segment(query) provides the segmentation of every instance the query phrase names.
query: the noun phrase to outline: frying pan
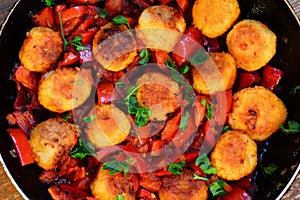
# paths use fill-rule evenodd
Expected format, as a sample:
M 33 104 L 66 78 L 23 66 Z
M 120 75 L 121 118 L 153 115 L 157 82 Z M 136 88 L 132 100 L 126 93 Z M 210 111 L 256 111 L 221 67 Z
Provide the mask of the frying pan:
M 9 173 L 22 191 L 23 196 L 33 200 L 36 199 L 42 200 L 51 199 L 47 191 L 47 187 L 37 179 L 42 170 L 34 164 L 23 167 L 20 166 L 17 159 L 12 157 L 9 152 L 13 147 L 6 130 L 9 126 L 5 118 L 7 114 L 12 112 L 13 106 L 17 91 L 14 82 L 10 80 L 11 72 L 14 63 L 19 62 L 18 57 L 18 52 L 28 30 L 33 26 L 30 19 L 33 13 L 45 6 L 40 0 L 19 0 L 11 12 L 0 32 L 0 78 L 1 82 L 0 87 L 0 147 L 1 159 L 5 164 Z M 247 18 L 259 20 L 267 25 L 277 36 L 277 52 L 273 59 L 270 61 L 270 65 L 277 67 L 284 70 L 285 74 L 276 93 L 285 103 L 289 112 L 288 119 L 300 122 L 300 94 L 293 95 L 289 94 L 290 89 L 300 84 L 300 32 L 299 23 L 287 3 L 282 0 L 239 0 L 241 11 L 241 19 Z M 270 176 L 264 176 L 261 171 L 257 169 L 254 176 L 257 190 L 254 195 L 254 199 L 277 199 L 281 198 L 297 174 L 300 168 L 299 162 L 300 154 L 300 134 L 286 135 L 279 131 L 265 142 L 258 143 L 259 161 L 262 165 L 266 166 L 273 163 L 280 167 Z

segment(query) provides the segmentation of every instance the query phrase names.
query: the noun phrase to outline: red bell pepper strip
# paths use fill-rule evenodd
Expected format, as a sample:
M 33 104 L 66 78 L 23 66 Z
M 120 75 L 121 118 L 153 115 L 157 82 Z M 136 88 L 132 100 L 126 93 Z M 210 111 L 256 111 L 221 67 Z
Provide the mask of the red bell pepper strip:
M 72 65 L 78 62 L 79 60 L 79 55 L 77 54 L 75 54 L 71 52 L 68 52 L 64 54 L 64 56 L 63 60 L 58 63 L 58 67 L 62 67 Z
M 151 192 L 158 192 L 161 187 L 162 184 L 161 179 L 160 177 L 155 175 L 155 173 L 149 172 L 151 173 L 147 173 L 144 177 L 140 179 L 140 186 L 141 186 Z
M 31 110 L 27 110 L 23 112 L 19 111 L 14 111 L 13 114 L 15 116 L 16 120 L 17 123 L 20 128 L 27 134 L 29 134 L 37 124 L 38 123 L 36 119 Z
M 101 1 L 99 0 L 67 0 L 67 3 L 70 4 L 84 5 L 89 4 L 95 4 Z
M 252 200 L 252 196 L 249 194 L 243 189 L 237 186 L 232 186 L 232 190 L 231 192 L 227 194 L 222 196 L 222 199 L 225 200 Z
M 189 4 L 188 0 L 176 0 L 177 3 L 181 9 L 183 13 L 186 13 L 187 10 L 188 12 Z
M 86 6 L 74 6 L 76 7 L 72 7 L 66 10 L 61 11 L 61 14 L 62 24 L 64 24 L 70 20 L 76 18 L 82 18 L 86 12 Z
M 156 140 L 152 140 L 151 147 L 151 155 L 154 156 L 159 156 L 162 152 L 159 150 L 163 148 L 164 144 L 164 142 L 163 141 L 159 139 L 154 139 Z
M 193 26 L 191 26 L 184 32 L 185 36 L 177 43 L 172 54 L 172 58 L 180 68 L 186 64 L 187 64 L 187 60 L 193 56 L 197 51 L 201 49 L 202 40 L 201 39 L 202 34 L 200 30 Z
M 83 45 L 87 45 L 94 37 L 94 36 L 98 31 L 98 29 L 96 28 L 92 28 L 90 29 L 89 29 L 86 31 L 80 34 L 79 34 L 82 38 L 81 42 L 82 42 Z
M 82 24 L 80 24 L 80 26 L 73 32 L 71 37 L 74 38 L 78 35 L 86 31 L 94 22 L 94 18 L 89 18 L 85 20 L 84 20 Z
M 77 198 L 82 197 L 89 196 L 88 193 L 73 186 L 68 184 L 60 184 L 59 187 L 64 191 L 71 194 L 75 197 Z
M 166 62 L 169 58 L 170 60 L 170 57 L 167 52 L 166 52 L 162 50 L 157 50 L 153 52 L 153 56 L 154 62 L 161 65 L 165 65 Z
M 109 104 L 113 102 L 115 100 L 114 89 L 114 84 L 110 82 L 106 82 L 108 83 L 101 83 L 97 85 L 98 104 L 101 105 L 105 104 Z
M 209 38 L 205 36 L 203 36 L 202 39 L 203 40 L 203 44 L 204 46 L 208 53 L 209 52 L 216 52 L 220 51 L 221 47 L 220 49 L 220 46 L 218 38 Z
M 156 199 L 156 198 L 155 194 L 152 193 L 145 189 L 143 189 L 141 188 L 138 192 L 137 197 L 150 200 Z
M 251 174 L 238 180 L 237 182 L 236 180 L 236 185 L 246 190 L 249 190 L 253 185 L 252 183 L 254 179 L 254 173 L 251 173 Z
M 15 151 L 16 150 L 19 161 L 22 166 L 34 163 L 34 158 L 32 150 L 25 133 L 23 130 L 19 129 L 8 128 L 7 130 L 12 140 L 14 147 Z
M 259 83 L 260 81 L 260 77 L 258 73 L 259 72 L 242 72 L 238 73 L 238 76 L 235 87 L 235 91 L 238 91 L 245 88 L 250 87 L 254 85 Z
M 202 122 L 206 113 L 206 107 L 201 104 L 200 102 L 202 98 L 204 98 L 203 96 L 199 95 L 194 99 L 193 106 L 192 104 L 193 108 L 194 118 L 196 126 L 198 127 Z
M 161 169 L 163 170 L 159 170 L 155 171 L 155 175 L 160 177 L 163 176 L 172 175 L 172 173 L 167 170 Z
M 58 4 L 60 5 L 56 5 L 54 8 L 54 15 L 56 24 L 60 24 L 60 22 L 58 14 L 67 9 L 67 5 L 65 4 Z
M 198 158 L 199 152 L 200 151 L 193 151 L 195 152 L 190 152 L 182 155 L 174 162 L 178 163 L 177 162 L 185 161 L 186 163 L 191 161 L 196 160 L 197 156 Z
M 178 113 L 178 114 L 166 122 L 166 124 L 161 134 L 161 140 L 165 140 L 172 141 L 172 139 L 173 139 L 175 135 L 178 130 L 178 125 L 179 127 L 181 117 L 181 113 Z
M 17 80 L 17 81 L 21 82 L 24 86 L 32 90 L 36 90 L 38 86 L 39 79 L 38 74 L 30 71 L 23 66 L 21 64 L 15 72 L 15 76 Z
M 268 89 L 273 90 L 274 90 L 282 78 L 284 73 L 282 70 L 275 68 L 271 66 L 267 65 L 268 66 L 264 66 L 262 70 L 262 79 L 261 86 L 262 86 Z
M 41 27 L 46 27 L 53 28 L 55 26 L 54 13 L 52 8 L 50 7 L 46 7 L 37 14 L 33 16 L 32 20 L 35 25 Z
M 219 92 L 215 93 L 215 94 L 217 101 L 223 101 L 220 103 L 217 102 L 215 106 L 214 107 L 213 121 L 217 124 L 221 126 L 228 122 L 228 116 L 231 110 L 232 106 L 232 90 L 227 90 L 225 93 L 225 99 L 222 98 L 224 94 L 223 92 Z

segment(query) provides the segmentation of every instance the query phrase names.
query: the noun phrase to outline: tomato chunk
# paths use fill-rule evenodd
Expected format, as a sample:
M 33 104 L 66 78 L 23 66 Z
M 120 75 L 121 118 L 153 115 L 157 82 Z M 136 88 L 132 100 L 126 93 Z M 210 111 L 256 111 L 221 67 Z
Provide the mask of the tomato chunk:
M 268 89 L 273 90 L 274 90 L 282 78 L 284 73 L 282 70 L 275 68 L 271 66 L 267 65 L 268 66 L 264 66 L 262 70 L 262 79 L 261 86 L 263 86 Z

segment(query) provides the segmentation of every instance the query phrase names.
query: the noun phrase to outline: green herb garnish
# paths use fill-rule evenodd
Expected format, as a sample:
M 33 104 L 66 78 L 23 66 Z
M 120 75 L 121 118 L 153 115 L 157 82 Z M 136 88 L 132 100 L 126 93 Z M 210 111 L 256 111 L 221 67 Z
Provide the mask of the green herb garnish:
M 196 175 L 197 174 L 193 174 L 193 179 L 200 180 L 207 181 L 210 179 L 208 178 L 204 177 Z
M 208 186 L 211 193 L 212 193 L 213 197 L 219 196 L 222 195 L 227 194 L 227 193 L 224 188 L 225 188 L 225 184 L 226 184 L 223 180 L 219 179 L 218 180 L 212 183 Z
M 226 132 L 230 130 L 230 126 L 228 125 L 227 124 L 224 128 L 223 126 L 222 133 Z
M 185 131 L 186 127 L 187 128 L 189 120 L 189 114 L 187 111 L 186 114 L 181 116 L 181 118 L 180 123 L 178 127 L 181 131 Z
M 137 3 L 140 9 L 143 10 L 143 6 L 142 8 L 141 4 L 139 0 L 136 0 Z
M 96 116 L 95 115 L 91 115 L 88 117 L 84 117 L 82 120 L 87 123 L 92 124 L 93 124 L 93 122 L 96 118 Z
M 168 171 L 175 175 L 179 175 L 182 174 L 183 166 L 185 165 L 185 161 L 182 161 L 178 163 L 171 163 L 169 166 Z
M 68 113 L 68 114 L 64 116 L 62 120 L 66 122 L 70 119 L 72 118 L 72 113 Z
M 125 177 L 127 175 L 130 169 L 131 164 L 136 161 L 133 159 L 128 155 L 126 160 L 124 161 L 119 161 L 115 160 L 104 163 L 103 168 L 105 170 L 110 170 L 110 175 L 116 174 L 117 173 L 123 171 Z
M 114 199 L 115 200 L 125 200 L 124 196 L 122 194 L 118 194 Z
M 213 107 L 209 104 L 205 98 L 202 98 L 200 101 L 201 105 L 202 104 L 205 108 L 206 106 L 207 112 L 205 115 L 208 120 L 209 121 L 210 121 L 213 115 L 213 111 L 214 111 Z
M 137 90 L 140 88 L 137 86 L 132 86 L 128 88 L 126 94 L 124 101 L 125 105 L 127 106 L 128 112 L 129 114 L 133 114 L 135 117 L 135 124 L 138 126 L 136 127 L 141 127 L 146 125 L 150 118 L 151 112 L 147 106 L 141 107 L 138 103 L 136 97 Z
M 126 24 L 129 30 L 130 29 L 131 29 L 130 25 L 127 18 L 121 15 L 119 16 L 117 16 L 112 19 L 114 23 L 114 25 L 118 26 L 124 24 Z
M 201 50 L 197 52 L 189 59 L 190 63 L 194 66 L 197 66 L 203 63 L 209 58 L 209 54 L 203 50 Z
M 121 87 L 121 88 L 125 88 L 125 84 L 121 81 L 119 81 L 115 83 L 115 85 Z
M 201 170 L 206 174 L 217 174 L 217 168 L 215 168 L 210 165 L 210 161 L 207 155 L 208 154 L 202 153 L 203 154 L 199 155 L 195 162 L 196 167 L 197 166 L 200 165 Z
M 78 140 L 78 144 L 75 149 L 71 151 L 69 155 L 73 158 L 79 158 L 81 160 L 85 158 L 85 157 L 91 155 L 89 156 L 94 156 L 96 157 L 94 146 L 88 141 L 85 143 L 84 144 L 80 138 Z
M 261 169 L 264 176 L 268 175 L 272 175 L 277 169 L 278 171 L 278 166 L 276 164 L 272 163 L 267 166 L 264 166 L 260 164 L 259 165 L 259 166 Z
M 187 65 L 186 65 L 180 69 L 179 72 L 179 73 L 184 74 L 186 74 L 190 69 L 191 68 Z
M 143 65 L 148 63 L 149 62 L 149 58 L 150 54 L 147 48 L 145 48 L 140 52 L 139 56 L 142 58 L 139 62 L 139 64 Z
M 287 126 L 286 126 L 282 124 L 280 124 L 280 129 L 286 134 L 292 134 L 299 133 L 300 131 L 300 124 L 298 122 L 294 121 L 288 121 L 287 124 Z
M 45 5 L 49 7 L 56 5 L 55 0 L 41 0 L 41 2 L 45 2 Z
M 296 86 L 290 90 L 289 94 L 293 94 L 293 95 L 297 94 L 297 91 L 300 90 L 300 85 L 298 86 Z
M 98 12 L 98 15 L 102 18 L 106 18 L 104 17 L 108 16 L 108 13 L 106 9 L 105 8 L 103 9 L 102 10 Z

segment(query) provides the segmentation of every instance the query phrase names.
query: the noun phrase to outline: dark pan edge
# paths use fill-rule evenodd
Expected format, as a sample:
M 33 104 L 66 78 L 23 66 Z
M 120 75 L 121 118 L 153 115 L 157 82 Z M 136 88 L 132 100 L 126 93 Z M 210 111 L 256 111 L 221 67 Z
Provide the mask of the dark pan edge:
M 18 0 L 13 6 L 10 10 L 8 14 L 3 22 L 1 26 L 0 32 L 0 36 L 1 36 L 4 28 L 7 23 L 7 22 L 15 9 L 18 5 L 21 0 Z

